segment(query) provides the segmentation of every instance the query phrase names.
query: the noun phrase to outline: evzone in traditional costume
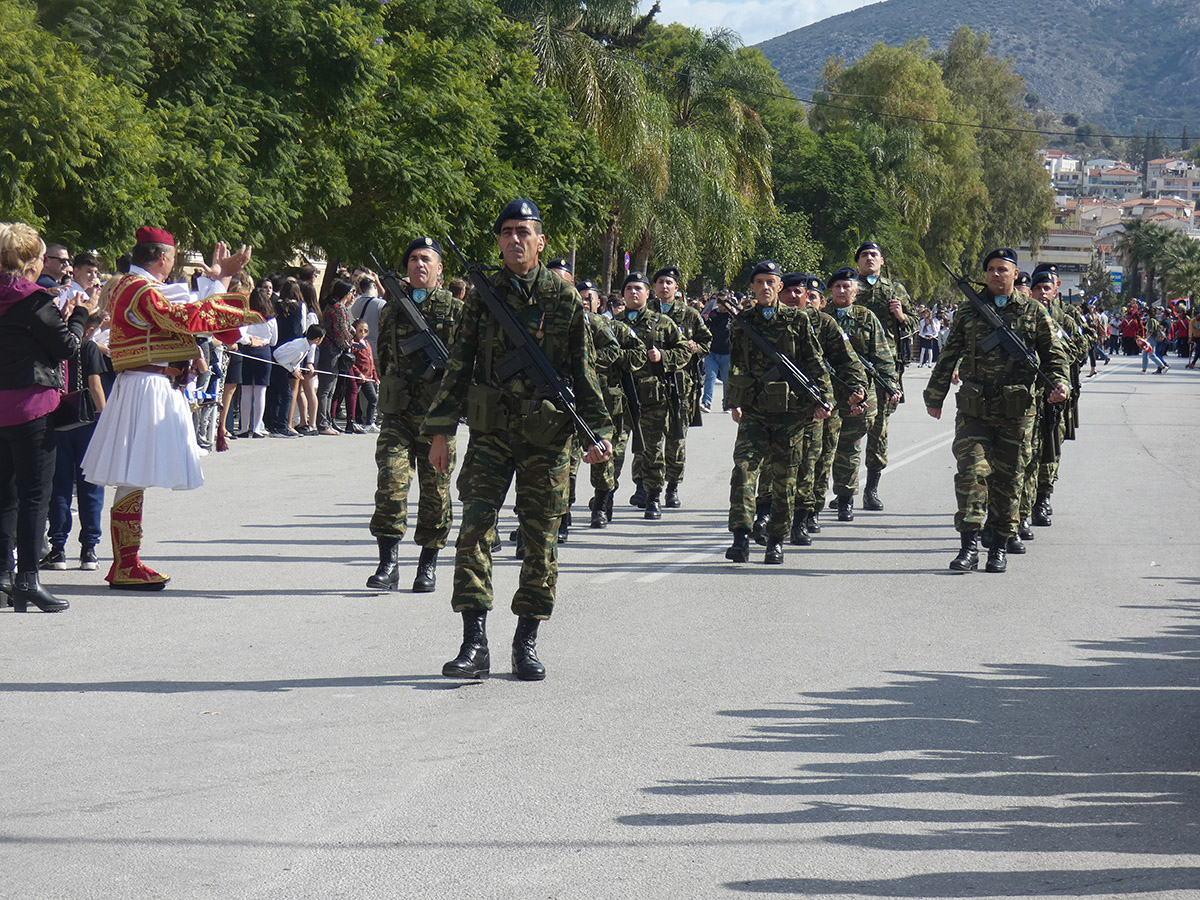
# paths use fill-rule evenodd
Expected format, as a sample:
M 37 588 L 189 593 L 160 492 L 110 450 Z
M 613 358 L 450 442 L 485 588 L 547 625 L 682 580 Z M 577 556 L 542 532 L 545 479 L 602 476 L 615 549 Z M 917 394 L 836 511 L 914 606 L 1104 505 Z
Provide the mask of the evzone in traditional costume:
M 142 266 L 132 265 L 128 274 L 119 275 L 111 293 L 109 352 L 118 377 L 81 465 L 88 482 L 117 487 L 110 516 L 113 562 L 106 579 L 112 589 L 161 590 L 170 579 L 141 563 L 143 491 L 149 486 L 191 491 L 203 483 L 193 419 L 182 391 L 176 388 L 174 378 L 181 374 L 180 362 L 198 357 L 195 334 L 212 334 L 226 344 L 237 341 L 241 325 L 263 322 L 262 316 L 250 310 L 248 296 L 225 292 L 228 276 L 245 264 L 246 250 L 240 262 L 219 273 L 225 280 L 201 278 L 198 292 L 187 292 L 175 284 L 168 285 Z M 174 236 L 159 228 L 140 228 L 137 233 L 137 243 L 166 245 L 174 255 Z

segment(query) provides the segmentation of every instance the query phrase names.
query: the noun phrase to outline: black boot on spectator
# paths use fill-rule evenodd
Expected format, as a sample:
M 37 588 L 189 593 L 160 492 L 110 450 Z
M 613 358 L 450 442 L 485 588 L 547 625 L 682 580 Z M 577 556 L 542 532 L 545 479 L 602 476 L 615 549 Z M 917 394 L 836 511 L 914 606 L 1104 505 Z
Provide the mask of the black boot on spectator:
M 67 561 L 65 553 L 65 546 L 58 544 L 52 544 L 49 550 L 42 558 L 39 563 L 39 570 L 65 570 L 67 567 Z
M 836 507 L 838 514 L 838 521 L 848 522 L 854 520 L 853 507 L 853 495 L 838 495 L 836 499 Z
M 749 561 L 749 543 L 750 531 L 741 529 L 733 532 L 733 542 L 731 547 L 726 550 L 725 556 L 727 560 L 743 563 Z
M 539 681 L 544 679 L 546 674 L 545 668 L 538 658 L 536 651 L 536 642 L 539 620 L 522 616 L 518 620 L 512 647 L 512 672 L 521 681 Z
M 961 546 L 959 553 L 951 562 L 949 568 L 956 571 L 969 571 L 978 569 L 978 547 L 979 531 L 967 531 L 960 534 Z
M 463 620 L 463 641 L 457 657 L 443 666 L 442 673 L 444 677 L 471 679 L 482 679 L 490 673 L 490 657 L 486 635 L 486 624 L 487 610 L 465 610 L 461 613 Z
M 884 507 L 878 496 L 877 492 L 882 470 L 876 469 L 869 469 L 868 472 L 862 500 L 862 509 L 872 511 L 882 511 Z
M 379 537 L 377 541 L 379 550 L 379 565 L 375 573 L 367 579 L 366 586 L 371 589 L 392 591 L 398 589 L 398 550 L 400 543 L 399 539 Z
M 668 508 L 680 508 L 681 504 L 678 491 L 678 482 L 668 482 L 666 488 L 664 500 L 664 505 Z
M 436 566 L 439 552 L 438 548 L 426 547 L 421 550 L 417 568 L 417 574 L 412 587 L 413 592 L 421 593 L 434 591 L 436 587 Z
M 29 604 L 36 605 L 42 612 L 59 612 L 69 608 L 69 602 L 64 599 L 56 598 L 40 585 L 37 571 L 26 573 L 19 573 L 15 576 L 11 604 L 15 612 L 22 613 L 26 612 Z
M 755 517 L 751 531 L 751 535 L 757 544 L 764 546 L 767 542 L 766 538 L 765 527 L 769 520 L 770 512 L 770 502 L 759 501 L 756 505 L 756 510 Z
M 645 508 L 646 500 L 646 493 L 644 489 L 642 481 L 639 479 L 635 481 L 635 490 L 630 499 L 630 504 L 638 508 Z

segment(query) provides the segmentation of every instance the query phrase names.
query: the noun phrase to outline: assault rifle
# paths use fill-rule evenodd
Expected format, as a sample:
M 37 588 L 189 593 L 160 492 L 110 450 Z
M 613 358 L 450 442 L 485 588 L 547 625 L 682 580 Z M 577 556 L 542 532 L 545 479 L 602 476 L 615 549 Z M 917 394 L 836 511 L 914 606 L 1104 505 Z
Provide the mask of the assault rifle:
M 688 425 L 684 418 L 684 414 L 680 384 L 682 372 L 678 371 L 670 373 L 666 373 L 664 365 L 661 361 L 657 363 L 649 363 L 656 375 L 665 386 L 667 397 L 667 436 L 674 440 L 680 440 L 685 436 Z M 649 349 L 658 349 L 655 341 L 652 339 L 649 345 Z
M 446 367 L 449 352 L 444 343 L 434 330 L 430 328 L 406 287 L 394 269 L 384 269 L 372 253 L 371 260 L 379 271 L 383 286 L 389 300 L 397 304 L 416 333 L 399 343 L 399 352 L 406 357 L 418 351 L 423 352 L 429 364 L 424 376 L 426 381 L 439 380 Z
M 1014 359 L 1020 362 L 1024 362 L 1033 368 L 1037 377 L 1043 381 L 1052 392 L 1059 386 L 1041 370 L 1039 358 L 1012 329 L 1003 320 L 993 306 L 985 301 L 974 288 L 973 284 L 962 275 L 958 275 L 943 261 L 943 266 L 980 317 L 994 329 L 979 345 L 987 353 L 999 345 Z
M 732 321 L 746 334 L 762 353 L 772 361 L 772 367 L 764 376 L 768 381 L 784 380 L 798 393 L 806 393 L 815 401 L 816 405 L 831 413 L 834 407 L 825 400 L 820 388 L 793 360 L 777 348 L 753 325 L 739 314 L 731 315 Z
M 620 370 L 621 389 L 625 400 L 625 406 L 629 417 L 632 446 L 635 453 L 643 453 L 644 445 L 644 439 L 641 427 L 641 402 L 637 390 L 637 384 L 632 372 L 625 370 Z M 602 328 L 604 334 L 611 339 L 619 347 L 620 343 L 612 330 L 606 326 Z
M 855 354 L 863 366 L 868 378 L 876 384 L 886 394 L 890 396 L 898 390 L 884 375 L 879 369 L 878 364 L 865 355 L 855 351 Z
M 601 440 L 581 417 L 575 405 L 575 396 L 570 385 L 557 371 L 520 321 L 511 306 L 498 294 L 488 278 L 484 265 L 479 262 L 468 263 L 452 239 L 447 236 L 445 243 L 458 259 L 471 283 L 515 349 L 494 364 L 495 373 L 504 381 L 521 372 L 529 378 L 538 393 L 554 404 L 558 409 L 571 417 L 587 448 L 600 444 Z

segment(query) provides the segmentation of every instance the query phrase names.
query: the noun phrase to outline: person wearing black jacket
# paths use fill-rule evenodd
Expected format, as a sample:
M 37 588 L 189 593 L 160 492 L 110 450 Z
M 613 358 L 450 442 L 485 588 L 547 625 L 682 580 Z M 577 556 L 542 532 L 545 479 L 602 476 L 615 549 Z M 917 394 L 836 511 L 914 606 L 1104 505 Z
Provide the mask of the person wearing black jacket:
M 59 405 L 62 382 L 61 363 L 77 353 L 89 313 L 96 301 L 85 296 L 69 299 L 61 315 L 56 305 L 56 296 L 38 286 L 45 246 L 35 229 L 22 223 L 0 223 L 0 591 L 7 595 L 15 611 L 24 612 L 30 603 L 47 612 L 58 612 L 70 606 L 41 587 L 38 577 L 39 555 L 47 521 L 57 442 L 50 416 Z M 17 548 L 16 575 L 12 574 L 12 548 Z

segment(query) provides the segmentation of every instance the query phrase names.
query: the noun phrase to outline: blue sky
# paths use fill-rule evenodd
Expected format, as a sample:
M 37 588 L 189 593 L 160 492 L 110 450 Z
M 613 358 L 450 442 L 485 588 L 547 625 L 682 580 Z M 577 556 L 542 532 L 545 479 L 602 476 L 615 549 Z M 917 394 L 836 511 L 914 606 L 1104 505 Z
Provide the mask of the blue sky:
M 863 0 L 660 0 L 662 11 L 656 20 L 662 23 L 677 22 L 706 30 L 722 27 L 738 32 L 746 45 L 751 45 L 831 16 L 867 5 Z M 653 0 L 641 0 L 642 12 L 652 5 Z

